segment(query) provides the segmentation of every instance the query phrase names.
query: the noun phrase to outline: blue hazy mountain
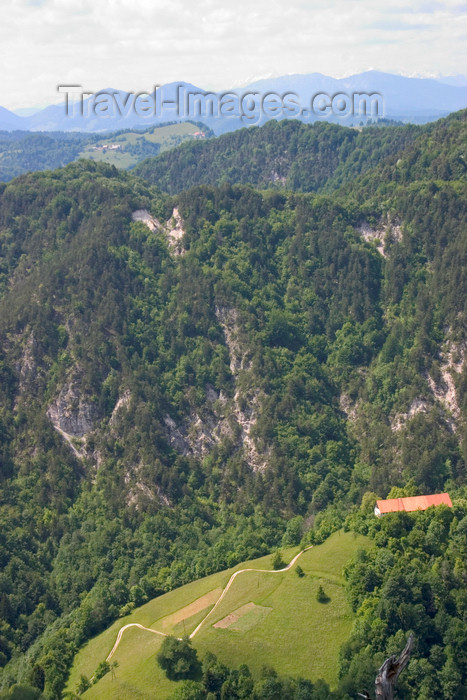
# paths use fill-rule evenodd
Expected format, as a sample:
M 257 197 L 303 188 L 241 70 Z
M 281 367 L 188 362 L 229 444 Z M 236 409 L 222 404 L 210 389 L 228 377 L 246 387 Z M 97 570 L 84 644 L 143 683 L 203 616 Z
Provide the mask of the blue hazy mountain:
M 379 92 L 383 95 L 385 106 L 385 116 L 392 118 L 413 118 L 417 121 L 424 117 L 437 118 L 458 110 L 467 106 L 467 87 L 458 87 L 441 83 L 433 79 L 411 78 L 375 71 L 370 71 L 340 80 L 345 92 Z
M 317 73 L 306 75 L 293 75 L 256 81 L 243 90 L 256 89 L 263 93 L 270 92 L 282 94 L 286 91 L 295 92 L 301 99 L 301 105 L 310 104 L 310 98 L 321 91 L 331 96 L 341 92 L 349 95 L 355 93 L 381 93 L 384 103 L 384 116 L 388 118 L 415 121 L 424 121 L 433 118 L 437 118 L 467 106 L 467 87 L 450 85 L 431 79 L 412 78 L 376 71 L 369 71 L 340 79 L 336 79 Z
M 23 118 L 4 108 L 0 106 L 0 130 L 5 130 L 9 131 L 26 128 L 23 125 Z
M 465 87 L 467 86 L 467 76 L 459 74 L 451 76 L 444 76 L 436 79 L 437 81 L 448 85 Z
M 97 102 L 95 96 L 83 101 L 83 111 L 76 109 L 73 114 L 67 114 L 65 108 L 65 97 L 62 104 L 51 105 L 29 116 L 19 116 L 0 107 L 0 130 L 57 131 L 76 131 L 89 132 L 112 131 L 124 128 L 146 128 L 154 124 L 191 119 L 197 119 L 204 122 L 218 134 L 254 124 L 262 124 L 271 117 L 264 114 L 251 112 L 247 118 L 238 110 L 232 114 L 220 116 L 210 113 L 188 113 L 186 109 L 187 95 L 199 95 L 198 106 L 202 101 L 202 96 L 215 95 L 219 97 L 228 93 L 237 95 L 239 101 L 247 93 L 256 93 L 259 99 L 267 93 L 274 93 L 281 96 L 292 93 L 297 96 L 297 103 L 309 113 L 295 116 L 305 121 L 314 121 L 318 118 L 323 118 L 343 124 L 360 123 L 358 115 L 320 117 L 309 110 L 314 96 L 323 93 L 332 97 L 338 93 L 349 95 L 356 93 L 377 93 L 382 96 L 384 111 L 380 116 L 396 120 L 422 123 L 436 119 L 467 106 L 467 86 L 459 84 L 449 84 L 440 80 L 407 77 L 376 71 L 370 71 L 340 79 L 336 79 L 319 73 L 289 75 L 255 81 L 244 87 L 224 90 L 217 93 L 211 93 L 190 83 L 181 81 L 164 85 L 152 94 L 153 106 L 146 101 L 146 111 L 135 109 L 134 95 L 115 89 L 102 90 Z M 462 82 L 462 76 L 454 76 L 450 82 Z M 159 107 L 163 100 L 163 110 Z
M 106 88 L 100 91 L 101 96 L 97 101 L 95 96 L 83 99 L 82 103 L 76 99 L 72 102 L 71 97 L 67 112 L 65 93 L 63 97 L 63 102 L 49 106 L 31 115 L 21 117 L 5 110 L 7 116 L 4 120 L 0 111 L 0 130 L 18 129 L 32 131 L 72 131 L 89 132 L 112 131 L 124 128 L 139 128 L 144 129 L 155 124 L 180 120 L 176 107 L 169 104 L 177 102 L 178 94 L 204 93 L 203 89 L 192 84 L 180 81 L 164 85 L 157 90 L 159 101 L 164 100 L 164 108 L 159 114 L 154 114 L 156 102 L 152 92 L 154 107 L 147 116 L 134 110 L 135 95 L 113 88 Z

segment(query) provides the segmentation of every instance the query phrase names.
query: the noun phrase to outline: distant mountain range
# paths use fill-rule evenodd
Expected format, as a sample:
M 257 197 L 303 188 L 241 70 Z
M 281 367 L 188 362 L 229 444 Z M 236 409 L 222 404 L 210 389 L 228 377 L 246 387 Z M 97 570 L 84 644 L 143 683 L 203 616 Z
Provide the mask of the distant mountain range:
M 202 120 L 217 134 L 254 124 L 262 124 L 276 116 L 293 116 L 307 122 L 325 120 L 348 125 L 358 125 L 362 119 L 359 115 L 321 115 L 311 108 L 313 96 L 322 93 L 331 97 L 337 94 L 352 95 L 356 93 L 379 93 L 383 102 L 383 117 L 404 122 L 424 123 L 437 119 L 467 106 L 467 80 L 463 75 L 438 80 L 405 77 L 376 71 L 369 71 L 341 79 L 337 79 L 318 73 L 302 75 L 291 75 L 256 81 L 245 87 L 211 93 L 189 83 L 181 82 L 164 85 L 139 105 L 139 114 L 133 107 L 135 95 L 111 88 L 103 89 L 98 100 L 93 96 L 83 101 L 83 115 L 76 109 L 74 114 L 66 115 L 65 96 L 62 103 L 49 106 L 33 114 L 20 116 L 0 106 L 0 130 L 101 132 L 127 128 L 143 128 L 168 121 L 194 119 Z M 187 112 L 189 95 L 211 96 L 211 102 L 218 102 L 227 93 L 238 96 L 237 105 L 226 107 L 221 115 Z M 263 110 L 253 108 L 255 98 L 258 102 L 265 95 L 271 93 L 283 97 L 286 93 L 295 95 L 294 105 L 295 113 L 283 111 L 279 114 L 265 114 Z M 257 93 L 257 97 L 250 100 L 242 111 L 241 100 L 248 93 Z M 202 97 L 193 98 L 194 103 L 202 101 Z M 299 109 L 305 109 L 304 113 L 298 114 Z
M 458 74 L 459 75 L 447 76 L 441 78 L 437 78 L 437 81 L 446 84 L 456 86 L 463 86 L 463 87 L 467 86 L 467 76 Z

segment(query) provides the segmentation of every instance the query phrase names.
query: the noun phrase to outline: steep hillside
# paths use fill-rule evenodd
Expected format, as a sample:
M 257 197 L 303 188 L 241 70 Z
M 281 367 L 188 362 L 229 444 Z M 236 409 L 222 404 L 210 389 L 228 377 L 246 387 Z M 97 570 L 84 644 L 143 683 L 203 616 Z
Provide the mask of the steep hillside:
M 398 151 L 417 134 L 417 127 L 388 126 L 382 127 L 367 127 L 361 130 L 329 124 L 325 122 L 306 125 L 294 120 L 272 121 L 262 127 L 251 127 L 220 136 L 209 144 L 191 144 L 165 155 L 145 161 L 135 168 L 135 173 L 169 193 L 176 193 L 198 184 L 241 183 L 262 187 L 288 188 L 304 191 L 314 191 L 322 189 L 344 163 L 355 161 L 350 168 L 354 176 L 378 163 L 384 156 Z
M 193 644 L 202 657 L 208 652 L 215 653 L 224 664 L 237 667 L 247 663 L 257 680 L 265 663 L 274 666 L 279 673 L 317 680 L 321 678 L 337 686 L 338 655 L 341 644 L 349 636 L 352 615 L 343 590 L 343 567 L 350 562 L 354 553 L 369 545 L 369 539 L 349 533 L 338 532 L 323 544 L 306 551 L 297 562 L 303 575 L 297 576 L 296 566 L 281 574 L 271 570 L 271 556 L 240 564 L 234 569 L 215 574 L 154 599 L 117 622 L 86 645 L 76 657 L 67 686 L 72 693 L 79 684 L 81 675 L 92 677 L 99 662 L 104 660 L 114 645 L 119 630 L 128 625 L 140 624 L 165 634 L 191 634 L 199 622 L 210 611 L 233 572 L 247 568 L 245 573 L 238 575 L 221 604 L 193 638 Z M 164 636 L 154 636 L 148 631 L 128 627 L 123 633 L 120 643 L 111 658 L 119 663 L 116 679 L 112 679 L 110 673 L 85 693 L 84 698 L 111 698 L 129 691 L 136 697 L 156 694 L 160 700 L 172 694 L 178 685 L 168 680 L 155 662 L 154 653 L 160 646 Z M 330 595 L 326 603 L 317 602 L 317 590 L 321 584 Z M 289 562 L 296 553 L 296 548 L 281 553 Z M 269 573 L 255 571 L 269 569 Z M 327 642 L 322 644 L 324 634 Z
M 22 131 L 16 131 L 10 132 L 0 131 L 0 181 L 6 182 L 25 172 L 57 168 L 63 166 L 77 158 L 84 142 L 86 142 L 87 137 L 81 134 L 50 133 L 46 134 L 34 134 Z
M 249 183 L 259 188 L 270 187 L 309 192 L 315 191 L 332 192 L 344 185 L 355 188 L 355 180 L 365 175 L 379 183 L 395 180 L 399 182 L 425 178 L 454 179 L 465 176 L 467 165 L 464 152 L 466 110 L 424 127 L 379 125 L 357 129 L 322 123 L 307 125 L 294 121 L 270 122 L 263 127 L 253 127 L 222 136 L 208 144 L 194 143 L 141 163 L 134 172 L 169 193 L 176 193 L 198 184 Z
M 394 486 L 418 492 L 448 490 L 454 498 L 465 494 L 466 340 L 466 179 L 457 152 L 466 128 L 462 114 L 413 139 L 415 128 L 376 133 L 393 159 L 397 138 L 406 144 L 395 170 L 383 161 L 374 178 L 362 176 L 344 196 L 254 190 L 246 185 L 199 186 L 171 197 L 108 165 L 79 162 L 57 171 L 24 176 L 0 187 L 0 348 L 1 522 L 0 655 L 4 687 L 18 680 L 44 685 L 46 698 L 59 698 L 75 651 L 87 639 L 109 625 L 129 602 L 137 605 L 185 583 L 306 538 L 317 543 L 341 524 L 369 490 L 384 498 Z M 265 126 L 269 133 L 285 134 L 296 125 Z M 460 620 L 462 595 L 449 608 Z M 368 172 L 379 157 L 368 145 Z M 341 134 L 341 130 L 322 125 L 315 133 Z M 461 560 L 455 575 L 463 577 Z
M 158 154 L 187 140 L 193 140 L 202 128 L 203 138 L 211 136 L 212 132 L 202 124 L 190 122 L 154 126 L 140 131 L 123 130 L 106 133 L 105 137 L 76 132 L 58 132 L 34 133 L 22 131 L 0 132 L 0 181 L 6 182 L 23 173 L 57 168 L 79 159 L 84 158 L 109 163 L 123 169 L 127 169 L 147 158 Z

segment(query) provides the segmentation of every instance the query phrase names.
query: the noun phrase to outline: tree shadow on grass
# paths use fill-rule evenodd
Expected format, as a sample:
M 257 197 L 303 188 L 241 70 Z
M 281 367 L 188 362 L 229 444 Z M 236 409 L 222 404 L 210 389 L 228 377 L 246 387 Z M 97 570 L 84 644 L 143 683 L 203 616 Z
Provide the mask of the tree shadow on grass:
M 331 600 L 331 599 L 324 590 L 322 585 L 320 585 L 317 592 L 316 598 L 319 603 L 324 604 L 328 604 Z

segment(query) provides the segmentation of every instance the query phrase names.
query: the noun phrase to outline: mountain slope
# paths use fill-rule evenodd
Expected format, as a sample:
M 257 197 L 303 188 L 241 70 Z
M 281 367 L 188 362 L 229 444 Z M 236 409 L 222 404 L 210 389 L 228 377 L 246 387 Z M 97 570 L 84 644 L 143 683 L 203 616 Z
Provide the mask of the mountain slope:
M 405 126 L 365 127 L 362 131 L 323 123 L 305 126 L 296 121 L 271 122 L 263 127 L 250 129 L 222 136 L 208 144 L 194 143 L 142 163 L 135 168 L 135 173 L 169 193 L 175 193 L 197 184 L 249 183 L 257 187 L 285 188 L 301 191 L 318 191 L 331 192 L 345 185 L 350 192 L 356 179 L 365 176 L 375 182 L 374 188 L 384 181 L 410 182 L 414 179 L 456 179 L 465 177 L 467 166 L 464 153 L 467 113 L 465 110 L 425 127 Z
M 187 113 L 178 98 L 181 93 L 197 95 L 216 94 L 219 99 L 226 94 L 236 94 L 241 100 L 245 95 L 250 94 L 263 96 L 272 92 L 280 96 L 290 92 L 294 94 L 304 112 L 299 114 L 297 118 L 307 121 L 314 121 L 322 115 L 313 114 L 312 101 L 314 96 L 323 93 L 331 97 L 340 93 L 348 95 L 378 93 L 382 98 L 382 111 L 377 116 L 392 119 L 422 123 L 436 119 L 467 106 L 467 87 L 463 85 L 450 85 L 436 80 L 412 78 L 375 71 L 368 71 L 364 73 L 337 79 L 317 73 L 281 76 L 277 78 L 260 80 L 240 88 L 227 87 L 217 94 L 183 81 L 164 85 L 157 89 L 165 105 L 163 109 L 147 111 L 136 108 L 134 103 L 135 95 L 113 88 L 105 88 L 99 92 L 118 96 L 119 104 L 111 101 L 105 110 L 93 97 L 83 100 L 83 114 L 79 105 L 68 115 L 65 106 L 65 93 L 61 104 L 51 105 L 29 116 L 20 117 L 6 110 L 0 113 L 0 129 L 18 129 L 36 131 L 76 131 L 95 132 L 129 128 L 143 128 L 173 120 L 202 120 L 217 134 L 239 129 L 248 124 L 264 124 L 269 118 L 264 112 L 249 119 L 239 111 L 226 115 Z M 337 123 L 354 124 L 365 119 L 365 115 L 351 114 L 343 116 L 330 114 L 328 119 Z M 142 86 L 149 90 L 148 94 L 154 94 L 155 86 Z
M 467 92 L 464 85 L 449 85 L 433 79 L 411 78 L 373 70 L 353 75 L 338 80 L 319 73 L 290 75 L 256 81 L 246 87 L 245 91 L 256 90 L 263 94 L 271 92 L 282 95 L 287 92 L 292 92 L 299 96 L 301 105 L 307 107 L 312 104 L 312 99 L 316 94 L 323 93 L 332 96 L 341 93 L 348 95 L 380 93 L 384 101 L 384 114 L 379 115 L 389 119 L 406 120 L 421 123 L 432 120 L 466 107 Z M 341 119 L 333 119 L 339 124 Z
M 206 615 L 233 571 L 245 568 L 253 569 L 237 576 L 223 603 L 192 642 L 202 656 L 208 651 L 216 654 L 224 664 L 239 666 L 247 663 L 257 679 L 266 660 L 281 673 L 317 680 L 321 678 L 335 686 L 337 682 L 338 653 L 341 641 L 347 638 L 351 624 L 351 613 L 344 596 L 342 570 L 358 549 L 367 548 L 370 543 L 367 538 L 340 531 L 320 545 L 309 550 L 300 557 L 298 563 L 305 575 L 298 577 L 295 568 L 283 574 L 271 570 L 271 557 L 242 563 L 233 570 L 218 573 L 153 600 L 119 620 L 80 651 L 76 658 L 67 687 L 71 693 L 77 688 L 81 673 L 91 678 L 100 660 L 104 659 L 115 642 L 119 629 L 128 624 L 150 625 L 152 629 L 178 635 L 191 632 L 201 616 Z M 127 629 L 113 658 L 120 662 L 116 681 L 106 676 L 88 691 L 84 698 L 110 698 L 123 691 L 127 683 L 132 683 L 134 694 L 145 691 L 150 695 L 156 687 L 160 699 L 171 696 L 178 684 L 168 681 L 161 669 L 149 661 L 164 637 L 152 639 L 149 632 Z M 319 585 L 324 585 L 332 598 L 326 605 L 315 600 Z M 232 612 L 247 607 L 251 609 L 239 618 L 240 624 L 236 624 Z M 296 552 L 294 548 L 282 553 L 288 562 Z M 321 644 L 324 629 L 328 640 L 326 647 Z M 269 573 L 255 573 L 254 569 L 270 569 Z
M 7 130 L 12 130 L 21 128 L 21 124 L 23 124 L 23 119 L 12 112 L 0 106 L 0 128 Z
M 352 177 L 376 165 L 384 157 L 400 150 L 416 137 L 416 127 L 387 127 L 375 128 L 367 127 L 361 131 L 324 123 L 305 125 L 297 121 L 285 120 L 281 122 L 273 121 L 262 127 L 253 127 L 219 137 L 209 144 L 191 144 L 175 151 L 143 162 L 135 168 L 135 173 L 151 183 L 170 193 L 175 193 L 198 184 L 218 184 L 223 182 L 251 184 L 257 187 L 272 187 L 308 191 L 315 191 L 331 186 L 334 174 L 347 165 L 347 177 Z M 352 166 L 348 166 L 358 155 L 359 159 Z
M 8 181 L 25 172 L 45 170 L 63 166 L 80 158 L 87 158 L 107 162 L 125 169 L 129 168 L 146 158 L 172 147 L 186 139 L 199 138 L 194 134 L 200 134 L 200 125 L 189 122 L 161 125 L 140 131 L 127 130 L 108 133 L 105 138 L 78 132 L 59 132 L 33 133 L 21 131 L 4 132 L 0 133 L 0 181 Z M 203 126 L 202 138 L 213 135 Z
M 45 696 L 59 697 L 75 651 L 84 641 L 107 626 L 129 602 L 138 605 L 177 586 L 306 537 L 317 542 L 339 526 L 368 490 L 384 498 L 394 486 L 422 492 L 448 489 L 453 497 L 465 495 L 466 337 L 466 181 L 456 154 L 466 126 L 460 115 L 413 139 L 414 126 L 396 138 L 409 145 L 395 170 L 388 159 L 338 196 L 257 190 L 245 185 L 199 186 L 170 198 L 133 176 L 106 165 L 80 162 L 57 171 L 23 176 L 0 187 L 0 309 L 2 561 L 0 647 L 3 685 L 45 676 Z M 362 150 L 370 171 L 385 135 L 377 130 L 375 147 Z M 282 135 L 297 125 L 267 125 L 266 133 Z M 448 605 L 454 618 L 461 615 L 461 597 Z M 331 126 L 320 127 L 324 134 L 342 133 Z M 253 160 L 263 167 L 259 150 Z

